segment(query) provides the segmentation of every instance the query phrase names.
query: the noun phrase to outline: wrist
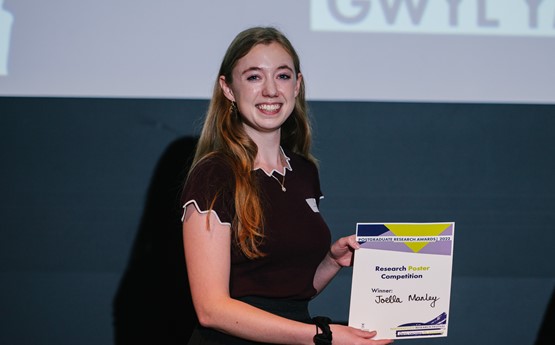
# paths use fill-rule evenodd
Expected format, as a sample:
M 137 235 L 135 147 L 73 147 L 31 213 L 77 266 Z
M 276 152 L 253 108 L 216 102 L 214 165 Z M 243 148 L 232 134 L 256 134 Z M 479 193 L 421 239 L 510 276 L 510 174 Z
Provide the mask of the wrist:
M 333 256 L 330 249 L 330 251 L 328 251 L 328 255 L 327 256 L 330 262 L 330 265 L 333 267 L 337 268 L 338 270 L 342 268 L 343 266 L 338 262 L 337 261 Z
M 316 327 L 316 333 L 313 339 L 315 345 L 332 345 L 332 333 L 331 329 L 329 325 L 331 323 L 331 319 L 327 317 L 321 316 L 317 316 L 312 319 Z

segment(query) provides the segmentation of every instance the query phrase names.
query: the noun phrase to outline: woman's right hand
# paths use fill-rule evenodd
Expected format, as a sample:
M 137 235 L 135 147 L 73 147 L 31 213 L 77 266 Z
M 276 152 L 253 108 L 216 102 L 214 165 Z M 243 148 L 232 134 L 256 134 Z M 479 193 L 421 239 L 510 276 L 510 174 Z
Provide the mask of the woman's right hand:
M 332 332 L 333 344 L 336 345 L 382 345 L 394 343 L 392 339 L 373 339 L 377 335 L 376 331 L 370 331 L 362 330 L 352 327 L 342 325 L 338 324 L 329 324 Z

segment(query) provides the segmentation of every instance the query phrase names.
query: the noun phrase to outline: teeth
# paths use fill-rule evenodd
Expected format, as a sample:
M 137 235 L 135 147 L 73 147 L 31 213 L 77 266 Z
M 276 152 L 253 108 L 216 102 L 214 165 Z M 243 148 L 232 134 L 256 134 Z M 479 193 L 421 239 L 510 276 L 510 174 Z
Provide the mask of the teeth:
M 280 108 L 280 105 L 276 104 L 271 104 L 273 105 L 267 104 L 263 104 L 258 106 L 259 109 L 269 111 L 274 111 Z

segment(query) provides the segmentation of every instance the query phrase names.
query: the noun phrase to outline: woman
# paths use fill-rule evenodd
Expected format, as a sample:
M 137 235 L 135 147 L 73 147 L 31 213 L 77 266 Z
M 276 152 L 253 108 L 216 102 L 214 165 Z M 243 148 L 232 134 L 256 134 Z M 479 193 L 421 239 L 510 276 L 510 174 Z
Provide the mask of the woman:
M 310 152 L 311 136 L 299 59 L 292 45 L 282 33 L 272 27 L 254 27 L 241 32 L 230 45 L 222 62 L 193 163 L 183 193 L 183 229 L 185 256 L 193 302 L 199 323 L 188 344 L 311 344 L 318 343 L 337 344 L 388 344 L 391 340 L 372 340 L 376 334 L 337 324 L 328 325 L 329 319 L 316 317 L 316 327 L 308 312 L 308 302 L 323 289 L 342 267 L 351 265 L 353 250 L 359 248 L 354 236 L 341 238 L 331 245 L 330 232 L 318 210 L 321 194 L 316 163 Z

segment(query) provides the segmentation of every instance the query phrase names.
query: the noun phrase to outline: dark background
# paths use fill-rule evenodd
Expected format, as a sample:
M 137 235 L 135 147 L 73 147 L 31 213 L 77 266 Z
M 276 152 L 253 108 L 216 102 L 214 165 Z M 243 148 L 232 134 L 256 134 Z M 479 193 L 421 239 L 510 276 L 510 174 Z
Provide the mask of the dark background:
M 189 329 L 192 314 L 182 256 L 178 196 L 208 100 L 0 97 L 0 191 L 2 198 L 0 210 L 0 344 L 182 344 Z M 320 161 L 322 188 L 325 196 L 320 209 L 332 229 L 334 238 L 354 233 L 356 222 L 456 222 L 449 337 L 423 340 L 404 340 L 413 344 L 534 344 L 542 327 L 555 283 L 554 253 L 555 233 L 555 109 L 554 105 L 354 102 L 314 102 L 309 103 L 314 125 L 314 153 Z M 325 314 L 342 323 L 348 320 L 351 269 L 344 269 L 323 294 L 311 303 L 312 314 Z

